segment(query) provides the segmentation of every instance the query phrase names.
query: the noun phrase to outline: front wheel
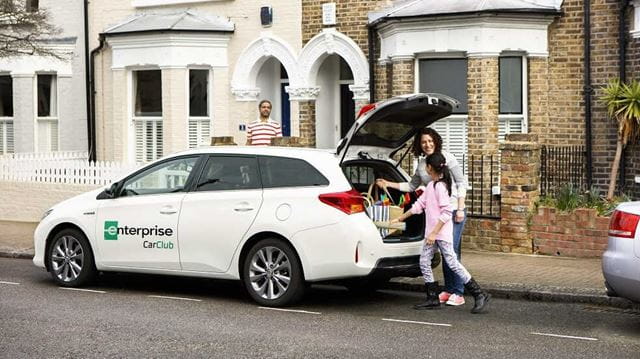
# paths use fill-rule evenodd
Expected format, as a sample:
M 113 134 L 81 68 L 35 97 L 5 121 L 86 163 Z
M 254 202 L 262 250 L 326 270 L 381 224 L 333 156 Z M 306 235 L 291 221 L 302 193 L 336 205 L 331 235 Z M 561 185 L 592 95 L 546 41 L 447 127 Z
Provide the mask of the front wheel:
M 243 268 L 243 283 L 250 296 L 261 305 L 277 307 L 292 304 L 299 300 L 304 292 L 304 280 L 300 263 L 296 255 L 288 244 L 279 239 L 269 238 L 258 242 L 250 249 L 244 261 Z
M 60 285 L 68 287 L 76 287 L 81 286 L 91 281 L 94 277 L 96 273 L 93 255 L 87 239 L 82 232 L 75 229 L 65 229 L 56 234 L 53 239 L 47 255 L 50 272 L 54 280 Z

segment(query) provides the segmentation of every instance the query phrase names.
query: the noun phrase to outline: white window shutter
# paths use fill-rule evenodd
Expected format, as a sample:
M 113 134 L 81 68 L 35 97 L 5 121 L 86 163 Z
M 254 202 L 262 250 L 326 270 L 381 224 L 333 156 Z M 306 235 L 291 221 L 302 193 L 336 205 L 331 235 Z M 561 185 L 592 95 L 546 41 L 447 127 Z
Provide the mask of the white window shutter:
M 499 119 L 499 123 L 498 140 L 499 142 L 503 142 L 507 134 L 516 133 L 523 133 L 523 122 L 524 120 L 521 116 L 516 118 L 503 118 Z
M 14 132 L 13 123 L 11 120 L 10 122 L 6 122 L 5 130 L 5 134 L 6 144 L 5 153 L 14 153 Z
M 0 122 L 0 155 L 3 155 L 9 153 L 7 147 L 6 128 L 6 123 Z
M 210 120 L 206 119 L 191 119 L 189 122 L 188 134 L 189 136 L 189 148 L 191 149 L 196 148 L 203 145 L 208 145 L 210 140 Z
M 143 163 L 158 159 L 163 156 L 163 147 L 162 120 L 141 120 L 135 119 L 135 136 L 136 162 Z
M 464 161 L 465 171 L 466 174 L 466 161 L 465 160 L 467 152 L 467 122 L 465 118 L 445 118 L 447 119 L 442 119 L 430 126 L 434 129 L 441 135 L 443 142 L 443 150 L 449 152 L 455 156 L 458 161 Z

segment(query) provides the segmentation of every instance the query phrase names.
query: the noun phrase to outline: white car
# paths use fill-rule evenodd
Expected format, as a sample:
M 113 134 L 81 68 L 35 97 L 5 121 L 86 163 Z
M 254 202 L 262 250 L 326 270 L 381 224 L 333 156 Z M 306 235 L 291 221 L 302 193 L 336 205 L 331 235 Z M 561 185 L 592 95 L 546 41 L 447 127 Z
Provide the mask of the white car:
M 408 177 L 390 157 L 395 151 L 408 148 L 406 143 L 418 130 L 451 113 L 454 100 L 441 95 L 416 94 L 392 99 L 366 107 L 335 151 L 301 148 L 255 147 L 212 147 L 183 152 L 166 157 L 130 174 L 107 188 L 89 192 L 62 202 L 49 209 L 35 231 L 35 264 L 48 270 L 59 285 L 74 287 L 88 283 L 98 271 L 134 272 L 241 280 L 251 297 L 261 305 L 280 306 L 293 303 L 302 296 L 306 282 L 353 278 L 385 279 L 401 275 L 419 275 L 418 259 L 424 234 L 424 218 L 415 215 L 407 223 L 407 231 L 383 238 L 365 211 L 361 194 L 377 176 L 396 181 L 407 181 Z
M 640 202 L 626 202 L 618 205 L 611 218 L 609 228 L 609 235 L 607 248 L 602 258 L 602 268 L 608 296 L 619 296 L 640 303 Z

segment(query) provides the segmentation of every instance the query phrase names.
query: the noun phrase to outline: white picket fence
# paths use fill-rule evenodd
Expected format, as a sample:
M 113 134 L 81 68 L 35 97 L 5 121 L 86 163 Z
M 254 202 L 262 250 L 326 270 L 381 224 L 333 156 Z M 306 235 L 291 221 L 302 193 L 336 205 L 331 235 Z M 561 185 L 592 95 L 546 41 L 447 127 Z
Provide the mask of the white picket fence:
M 50 183 L 92 185 L 106 185 L 122 177 L 139 166 L 134 164 L 103 161 L 89 162 L 87 152 L 55 152 L 53 153 L 23 153 L 0 156 L 0 180 L 9 181 L 39 182 Z

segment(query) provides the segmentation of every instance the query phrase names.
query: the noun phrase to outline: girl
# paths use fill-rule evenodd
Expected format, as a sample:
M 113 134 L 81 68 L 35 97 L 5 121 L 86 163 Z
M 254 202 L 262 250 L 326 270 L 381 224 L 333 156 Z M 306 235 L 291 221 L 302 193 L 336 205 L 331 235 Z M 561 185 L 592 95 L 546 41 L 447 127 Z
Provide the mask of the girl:
M 431 267 L 431 261 L 436 250 L 439 249 L 443 258 L 453 272 L 461 278 L 467 291 L 473 295 L 475 303 L 471 313 L 479 313 L 484 310 L 491 296 L 484 292 L 463 266 L 459 262 L 453 249 L 452 208 L 450 201 L 452 180 L 446 165 L 446 159 L 441 153 L 437 152 L 426 157 L 426 171 L 432 179 L 431 183 L 427 186 L 423 194 L 419 197 L 410 210 L 391 222 L 401 222 L 412 215 L 424 212 L 426 217 L 425 232 L 425 241 L 420 258 L 420 267 L 425 281 L 427 297 L 424 303 L 415 305 L 413 309 L 432 309 L 440 306 L 440 301 L 438 295 L 438 284 L 434 279 Z
M 419 158 L 415 173 L 412 177 L 410 182 L 399 183 L 388 181 L 384 179 L 377 179 L 376 184 L 381 188 L 390 187 L 405 192 L 410 192 L 421 186 L 427 186 L 433 180 L 426 171 L 425 157 L 437 152 L 443 154 L 446 160 L 446 167 L 452 180 L 451 192 L 453 238 L 453 247 L 459 262 L 461 258 L 461 238 L 466 220 L 465 198 L 466 196 L 467 182 L 460 163 L 452 153 L 442 150 L 443 141 L 438 132 L 431 128 L 426 127 L 415 135 L 412 147 L 412 151 L 416 158 Z M 440 303 L 457 306 L 465 304 L 463 295 L 464 291 L 464 284 L 461 278 L 455 274 L 446 262 L 442 264 L 444 279 L 444 290 L 439 295 Z

